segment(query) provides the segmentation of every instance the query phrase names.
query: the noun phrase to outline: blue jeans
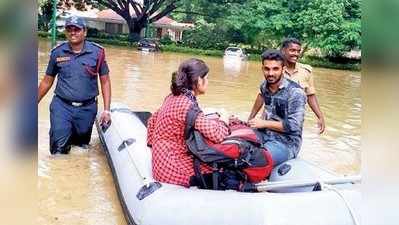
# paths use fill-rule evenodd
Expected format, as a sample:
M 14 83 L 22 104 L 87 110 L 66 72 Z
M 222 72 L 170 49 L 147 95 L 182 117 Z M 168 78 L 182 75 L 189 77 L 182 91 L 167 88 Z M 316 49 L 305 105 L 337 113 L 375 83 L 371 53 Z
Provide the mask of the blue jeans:
M 267 141 L 263 144 L 270 153 L 274 162 L 274 166 L 276 166 L 288 160 L 290 155 L 289 152 L 289 151 L 285 145 L 277 141 Z

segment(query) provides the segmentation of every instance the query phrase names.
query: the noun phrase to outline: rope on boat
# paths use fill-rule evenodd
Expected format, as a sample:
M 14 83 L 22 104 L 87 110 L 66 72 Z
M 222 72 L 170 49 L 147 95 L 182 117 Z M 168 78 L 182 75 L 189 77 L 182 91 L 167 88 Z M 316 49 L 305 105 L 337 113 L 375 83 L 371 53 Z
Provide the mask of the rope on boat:
M 143 185 L 139 190 L 136 195 L 137 200 L 142 200 L 153 193 L 157 190 L 162 187 L 161 183 L 157 181 L 152 181 L 152 179 L 145 176 L 143 176 L 142 172 L 138 167 L 135 161 L 130 153 L 128 153 L 128 157 L 133 165 L 137 173 L 137 174 L 142 181 Z M 119 137 L 123 140 L 122 145 L 126 145 L 125 146 L 126 149 L 129 145 L 125 140 L 129 140 L 127 139 L 123 139 L 122 136 L 118 130 L 119 129 L 115 129 L 116 132 Z M 136 119 L 140 119 L 137 117 L 136 115 Z M 134 143 L 133 141 L 132 144 Z
M 322 189 L 325 189 L 330 190 L 334 192 L 344 201 L 345 205 L 347 208 L 349 212 L 354 223 L 354 225 L 360 225 L 359 221 L 354 212 L 354 210 L 349 203 L 341 191 L 331 185 L 320 182 Z

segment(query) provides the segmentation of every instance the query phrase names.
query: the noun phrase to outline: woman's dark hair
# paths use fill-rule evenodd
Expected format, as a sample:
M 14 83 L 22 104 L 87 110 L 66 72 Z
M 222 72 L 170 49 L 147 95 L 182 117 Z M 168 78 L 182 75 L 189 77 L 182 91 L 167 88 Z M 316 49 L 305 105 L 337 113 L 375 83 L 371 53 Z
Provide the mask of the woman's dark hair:
M 280 52 L 282 51 L 271 49 L 273 50 L 266 50 L 261 56 L 262 64 L 263 64 L 265 60 L 269 60 L 280 61 L 284 66 L 285 59 L 284 55 Z
M 199 59 L 192 58 L 182 62 L 179 67 L 177 71 L 172 74 L 171 87 L 170 87 L 172 94 L 176 96 L 182 94 L 184 89 L 192 90 L 197 85 L 199 77 L 203 78 L 209 73 L 209 69 L 205 62 Z

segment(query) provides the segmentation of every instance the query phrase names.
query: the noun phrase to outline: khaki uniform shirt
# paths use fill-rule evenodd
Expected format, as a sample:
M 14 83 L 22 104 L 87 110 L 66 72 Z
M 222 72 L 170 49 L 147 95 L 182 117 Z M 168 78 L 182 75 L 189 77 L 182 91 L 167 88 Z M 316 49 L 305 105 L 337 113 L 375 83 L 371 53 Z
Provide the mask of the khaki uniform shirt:
M 306 64 L 296 63 L 296 67 L 292 73 L 290 73 L 286 70 L 284 70 L 284 75 L 286 78 L 291 80 L 299 84 L 304 90 L 306 94 L 307 95 L 311 95 L 316 93 L 316 91 L 314 85 L 313 77 L 312 72 L 312 68 L 311 66 Z

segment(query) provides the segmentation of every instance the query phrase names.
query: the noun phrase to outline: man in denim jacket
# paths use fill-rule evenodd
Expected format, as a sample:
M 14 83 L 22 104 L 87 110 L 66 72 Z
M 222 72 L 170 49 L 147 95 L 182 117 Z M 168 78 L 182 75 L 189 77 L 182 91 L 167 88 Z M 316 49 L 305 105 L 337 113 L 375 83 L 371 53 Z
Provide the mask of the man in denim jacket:
M 305 112 L 306 96 L 302 88 L 296 83 L 285 78 L 283 74 L 284 68 L 284 57 L 280 51 L 274 50 L 268 50 L 262 54 L 262 69 L 265 79 L 260 87 L 260 92 L 257 97 L 248 120 L 250 126 L 259 130 L 263 135 L 263 144 L 271 153 L 275 166 L 283 162 L 296 157 L 299 153 L 302 141 L 302 131 Z M 254 118 L 264 104 L 265 112 L 262 118 Z

